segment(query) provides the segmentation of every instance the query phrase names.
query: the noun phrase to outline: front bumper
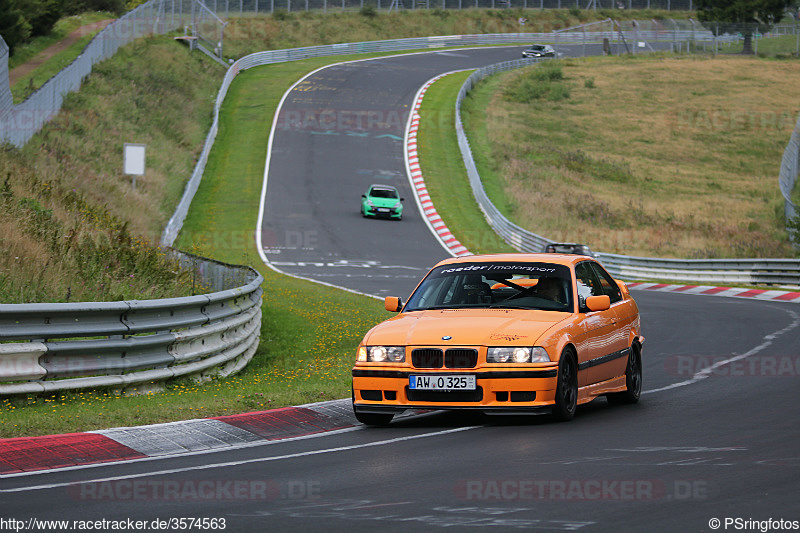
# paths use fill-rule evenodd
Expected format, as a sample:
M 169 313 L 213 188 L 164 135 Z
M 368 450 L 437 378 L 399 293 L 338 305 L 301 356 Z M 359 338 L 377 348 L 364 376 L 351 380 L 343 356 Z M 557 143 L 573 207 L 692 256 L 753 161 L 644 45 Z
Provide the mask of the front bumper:
M 555 391 L 557 383 L 557 366 L 539 368 L 455 371 L 439 369 L 435 371 L 360 367 L 353 368 L 353 407 L 359 413 L 400 413 L 407 409 L 476 410 L 491 414 L 529 414 L 548 413 L 555 402 Z M 437 391 L 413 390 L 409 388 L 409 376 L 414 375 L 475 375 L 476 389 L 472 391 L 465 390 Z
M 365 210 L 365 214 L 368 216 L 384 218 L 400 218 L 402 215 L 402 209 L 392 208 L 367 207 Z

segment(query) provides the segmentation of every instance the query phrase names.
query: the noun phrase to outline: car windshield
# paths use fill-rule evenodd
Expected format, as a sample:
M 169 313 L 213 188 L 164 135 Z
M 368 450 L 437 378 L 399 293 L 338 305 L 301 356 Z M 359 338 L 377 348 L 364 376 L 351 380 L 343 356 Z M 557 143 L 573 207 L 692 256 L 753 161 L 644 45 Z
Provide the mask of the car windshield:
M 545 49 L 545 46 L 541 45 L 535 45 L 531 46 L 530 50 L 535 50 L 540 51 Z
M 572 291 L 570 271 L 566 266 L 548 263 L 525 263 L 517 262 L 505 263 L 482 262 L 478 263 L 458 263 L 438 267 L 429 274 L 411 296 L 403 311 L 415 311 L 433 309 L 494 308 L 534 309 L 572 312 Z
M 371 190 L 370 197 L 381 198 L 394 199 L 398 198 L 398 194 L 396 190 L 392 189 L 375 188 Z

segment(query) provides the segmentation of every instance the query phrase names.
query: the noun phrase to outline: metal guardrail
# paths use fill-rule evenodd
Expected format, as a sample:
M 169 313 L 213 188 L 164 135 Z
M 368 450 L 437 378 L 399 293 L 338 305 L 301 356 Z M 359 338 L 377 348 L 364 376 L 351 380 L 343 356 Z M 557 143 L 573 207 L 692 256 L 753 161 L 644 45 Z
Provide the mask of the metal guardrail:
M 597 256 L 614 276 L 627 280 L 649 279 L 697 282 L 785 285 L 800 285 L 800 259 L 726 259 L 692 260 L 644 258 L 597 252 Z M 475 164 L 461 118 L 461 105 L 468 92 L 482 79 L 496 73 L 532 65 L 539 61 L 527 59 L 504 62 L 479 69 L 467 78 L 457 95 L 455 126 L 459 146 L 474 196 L 488 223 L 509 245 L 522 252 L 541 252 L 546 244 L 553 241 L 524 229 L 508 220 L 496 207 L 487 196 Z M 790 175 L 792 187 L 797 176 L 797 149 L 800 138 L 796 129 L 789 147 L 795 150 L 788 158 L 787 183 Z M 788 198 L 784 188 L 784 172 L 782 168 L 781 185 L 784 196 Z M 784 165 L 788 157 L 784 155 Z
M 151 390 L 155 383 L 182 376 L 224 376 L 237 372 L 249 362 L 258 346 L 261 320 L 261 275 L 250 267 L 234 266 L 186 254 L 178 254 L 183 267 L 193 269 L 198 277 L 195 281 L 211 292 L 196 296 L 156 300 L 52 304 L 0 304 L 0 395 L 29 394 L 85 388 L 109 387 L 126 391 Z

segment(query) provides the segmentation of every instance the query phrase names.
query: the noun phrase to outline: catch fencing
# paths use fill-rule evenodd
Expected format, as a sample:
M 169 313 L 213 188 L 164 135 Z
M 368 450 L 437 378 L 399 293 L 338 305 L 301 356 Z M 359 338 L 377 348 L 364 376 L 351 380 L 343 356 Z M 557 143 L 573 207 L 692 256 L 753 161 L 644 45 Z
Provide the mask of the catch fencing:
M 784 205 L 785 217 L 787 224 L 793 223 L 797 225 L 794 241 L 795 246 L 800 247 L 800 211 L 796 205 L 792 202 L 792 196 L 800 170 L 800 117 L 799 117 L 789 142 L 784 152 L 781 164 L 779 182 L 781 192 L 784 198 Z
M 654 279 L 673 281 L 759 285 L 800 285 L 800 259 L 737 259 L 693 260 L 644 258 L 597 252 L 597 256 L 614 276 L 626 280 Z M 467 94 L 480 80 L 497 73 L 532 65 L 541 60 L 524 59 L 505 62 L 479 69 L 467 78 L 457 95 L 455 126 L 459 146 L 474 196 L 488 223 L 510 245 L 521 252 L 541 252 L 551 240 L 531 232 L 509 221 L 493 204 L 486 193 L 479 174 L 464 130 L 460 112 L 462 103 Z M 797 175 L 798 155 L 798 132 L 796 128 L 788 148 L 789 156 L 784 155 L 786 182 L 783 167 L 781 173 L 781 188 L 789 206 L 787 192 L 791 192 Z
M 33 394 L 88 388 L 109 388 L 126 392 L 142 392 L 158 389 L 160 382 L 179 377 L 191 376 L 197 379 L 233 374 L 243 368 L 254 354 L 259 342 L 261 318 L 262 276 L 250 267 L 230 265 L 187 254 L 179 254 L 178 259 L 182 267 L 195 272 L 195 283 L 205 288 L 208 293 L 189 297 L 153 300 L 81 303 L 0 304 L 0 395 Z
M 696 6 L 696 0 L 506 0 L 205 0 L 206 5 L 222 17 L 241 16 L 247 14 L 273 13 L 277 11 L 293 12 L 304 11 L 333 11 L 358 10 L 368 6 L 381 10 L 409 10 L 424 9 L 457 10 L 478 8 L 495 9 L 521 8 L 526 9 L 568 9 L 587 10 L 610 9 L 621 11 L 625 9 L 652 9 L 672 11 L 693 11 Z

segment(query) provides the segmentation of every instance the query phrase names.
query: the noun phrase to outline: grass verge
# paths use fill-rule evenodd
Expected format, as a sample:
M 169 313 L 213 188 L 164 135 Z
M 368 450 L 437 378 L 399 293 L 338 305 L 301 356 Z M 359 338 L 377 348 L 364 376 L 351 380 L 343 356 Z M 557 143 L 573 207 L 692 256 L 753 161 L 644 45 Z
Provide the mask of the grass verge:
M 473 71 L 451 74 L 435 82 L 426 93 L 420 109 L 420 128 L 418 133 L 420 166 L 429 193 L 439 214 L 459 241 L 473 253 L 511 252 L 515 251 L 501 239 L 487 223 L 473 195 L 460 153 L 454 128 L 456 96 L 465 80 Z

